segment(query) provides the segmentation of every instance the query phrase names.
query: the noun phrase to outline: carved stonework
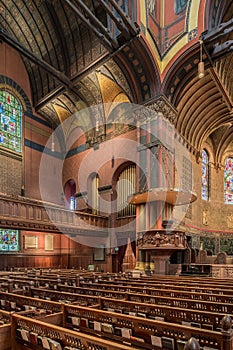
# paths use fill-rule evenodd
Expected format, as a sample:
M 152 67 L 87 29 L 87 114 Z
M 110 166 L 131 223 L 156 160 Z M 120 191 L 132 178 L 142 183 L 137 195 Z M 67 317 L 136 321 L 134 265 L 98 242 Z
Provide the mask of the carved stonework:
M 184 248 L 186 247 L 186 240 L 185 233 L 179 231 L 175 231 L 168 234 L 165 229 L 164 231 L 154 231 L 148 232 L 138 237 L 137 242 L 137 246 L 140 248 L 149 248 L 147 249 L 154 248 L 165 247 L 169 246 L 173 248 L 179 247 Z
M 176 110 L 169 102 L 164 96 L 160 96 L 149 105 L 147 105 L 148 108 L 153 110 L 157 112 L 158 113 L 162 113 L 163 116 L 167 119 L 174 125 L 176 125 L 177 119 L 177 112 Z
M 149 121 L 151 120 L 151 115 L 154 113 L 151 113 L 149 109 L 144 107 L 145 106 L 138 106 L 132 111 L 132 115 L 135 125 L 140 126 L 145 124 Z

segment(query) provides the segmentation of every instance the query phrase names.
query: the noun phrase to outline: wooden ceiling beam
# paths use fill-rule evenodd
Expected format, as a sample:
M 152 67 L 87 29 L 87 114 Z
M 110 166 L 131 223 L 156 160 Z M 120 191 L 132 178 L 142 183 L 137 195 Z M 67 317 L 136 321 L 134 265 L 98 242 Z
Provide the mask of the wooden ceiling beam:
M 233 28 L 233 19 L 229 20 L 229 21 L 222 23 L 211 30 L 208 30 L 202 33 L 200 37 L 201 40 L 207 45 L 212 45 L 217 42 L 223 37 L 224 37 L 231 32 L 232 32 Z
M 97 0 L 111 18 L 117 27 L 121 32 L 123 36 L 126 40 L 129 40 L 131 37 L 131 35 L 127 28 L 121 19 L 115 16 L 114 12 L 113 12 L 111 7 L 109 7 L 107 3 L 103 0 Z
M 117 12 L 121 18 L 123 22 L 129 30 L 131 34 L 131 35 L 136 36 L 138 35 L 140 30 L 139 27 L 136 26 L 135 23 L 133 23 L 129 16 L 124 13 L 124 12 L 115 0 L 109 0 L 110 3 Z
M 105 37 L 103 33 L 99 32 L 96 28 L 96 27 L 91 24 L 90 19 L 87 19 L 79 10 L 70 0 L 64 0 L 64 1 L 76 14 L 82 21 L 87 27 L 89 29 L 99 38 L 103 45 L 108 51 L 112 51 L 114 47 L 112 42 Z
M 50 74 L 60 82 L 67 87 L 71 88 L 74 87 L 71 81 L 66 75 L 59 71 L 42 59 L 34 54 L 30 50 L 25 47 L 18 41 L 10 35 L 7 31 L 2 28 L 0 28 L 0 40 L 4 41 L 5 42 L 10 46 L 12 47 L 25 57 L 34 63 L 38 66 L 42 68 L 48 73 Z
M 85 12 L 89 17 L 90 21 L 93 22 L 94 26 L 98 27 L 104 36 L 111 44 L 114 49 L 116 49 L 120 46 L 119 45 L 117 41 L 113 36 L 109 29 L 104 26 L 100 20 L 96 17 L 94 15 L 84 3 L 83 1 L 77 0 L 76 0 L 78 4 Z

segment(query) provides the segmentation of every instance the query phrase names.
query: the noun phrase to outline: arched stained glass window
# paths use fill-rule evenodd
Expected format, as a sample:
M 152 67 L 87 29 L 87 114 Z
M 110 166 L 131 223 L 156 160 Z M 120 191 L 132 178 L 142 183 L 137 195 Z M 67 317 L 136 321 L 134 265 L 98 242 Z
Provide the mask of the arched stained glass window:
M 225 162 L 224 177 L 224 199 L 226 204 L 233 204 L 233 158 L 227 158 Z
M 209 200 L 209 156 L 207 152 L 203 148 L 202 155 L 202 199 L 205 200 Z
M 12 94 L 5 90 L 0 90 L 0 146 L 2 146 L 17 152 L 21 152 L 22 150 L 21 142 L 22 138 L 22 106 L 19 100 Z

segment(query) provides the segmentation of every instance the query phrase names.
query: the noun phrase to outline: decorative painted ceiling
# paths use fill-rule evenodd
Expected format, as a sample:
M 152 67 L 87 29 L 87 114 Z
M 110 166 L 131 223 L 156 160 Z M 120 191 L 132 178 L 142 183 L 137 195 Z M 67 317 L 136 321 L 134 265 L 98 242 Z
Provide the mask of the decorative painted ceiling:
M 0 39 L 18 51 L 21 55 L 28 73 L 32 89 L 34 110 L 44 116 L 55 127 L 70 115 L 83 108 L 100 103 L 129 102 L 148 105 L 153 103 L 158 106 L 158 101 L 162 95 L 162 103 L 176 115 L 172 120 L 190 150 L 198 155 L 208 137 L 214 146 L 218 139 L 216 147 L 216 163 L 220 162 L 223 153 L 233 142 L 233 118 L 232 114 L 233 84 L 232 72 L 233 62 L 232 26 L 233 4 L 231 0 L 131 0 L 0 0 Z M 200 45 L 198 40 L 203 31 L 203 59 L 205 63 L 205 76 L 200 80 L 197 75 L 197 68 L 200 57 Z M 111 106 L 105 110 L 106 116 L 111 110 Z M 226 31 L 220 27 L 227 23 Z

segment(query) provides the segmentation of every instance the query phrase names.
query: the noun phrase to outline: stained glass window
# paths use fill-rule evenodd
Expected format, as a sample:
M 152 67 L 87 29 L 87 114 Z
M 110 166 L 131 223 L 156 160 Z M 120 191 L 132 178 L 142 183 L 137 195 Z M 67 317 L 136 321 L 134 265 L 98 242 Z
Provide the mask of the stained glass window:
M 202 199 L 205 200 L 209 200 L 209 158 L 208 154 L 204 149 L 202 152 Z
M 224 177 L 224 199 L 226 204 L 233 204 L 233 158 L 227 158 L 225 162 Z
M 0 146 L 2 146 L 17 152 L 21 152 L 22 127 L 22 106 L 18 99 L 7 91 L 3 90 L 0 90 Z
M 19 251 L 19 231 L 17 230 L 6 229 L 0 228 L 0 251 L 1 253 L 5 251 L 7 252 L 10 251 Z

